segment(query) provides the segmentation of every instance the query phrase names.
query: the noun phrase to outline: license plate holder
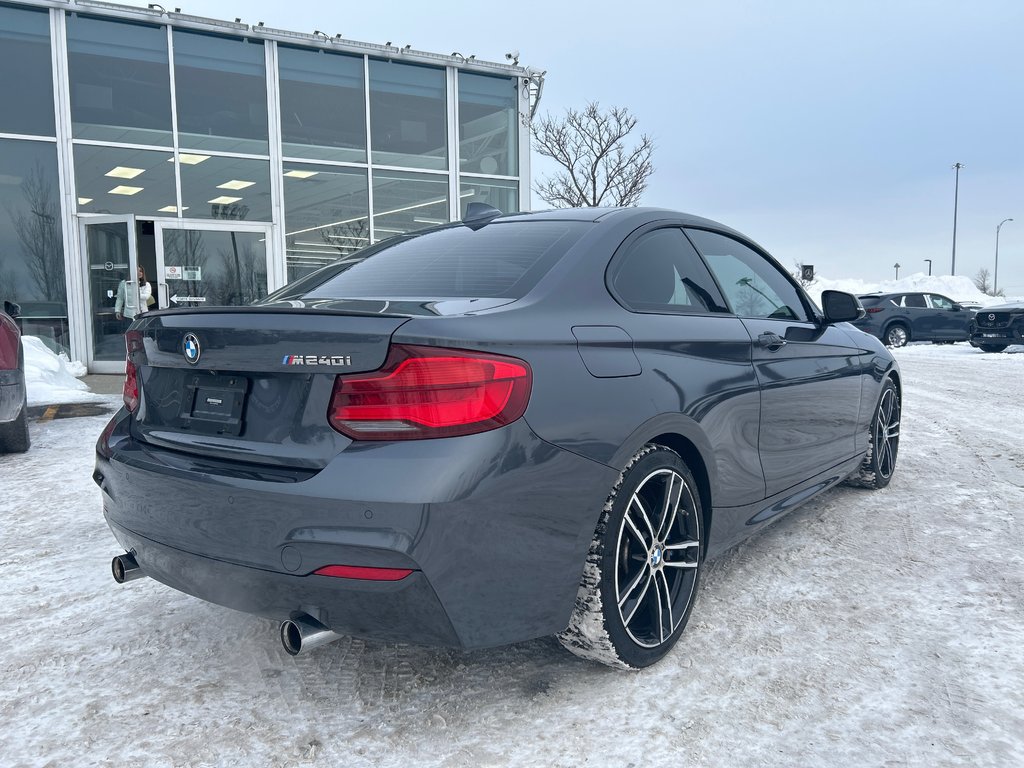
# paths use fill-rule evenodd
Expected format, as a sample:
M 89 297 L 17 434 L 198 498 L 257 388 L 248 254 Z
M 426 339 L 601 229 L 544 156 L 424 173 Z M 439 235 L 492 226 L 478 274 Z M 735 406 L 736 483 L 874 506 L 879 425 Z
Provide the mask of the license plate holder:
M 182 406 L 179 416 L 183 428 L 209 434 L 240 435 L 243 423 L 242 417 L 249 382 L 245 377 L 237 376 L 194 374 L 186 378 L 182 401 Z

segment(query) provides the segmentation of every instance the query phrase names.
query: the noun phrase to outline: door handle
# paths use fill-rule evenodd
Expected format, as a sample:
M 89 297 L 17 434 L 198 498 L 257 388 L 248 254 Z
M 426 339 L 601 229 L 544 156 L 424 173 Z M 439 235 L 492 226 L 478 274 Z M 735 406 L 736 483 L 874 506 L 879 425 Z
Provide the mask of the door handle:
M 766 332 L 759 335 L 757 340 L 759 345 L 773 351 L 777 350 L 786 345 L 787 341 L 783 338 L 772 332 Z

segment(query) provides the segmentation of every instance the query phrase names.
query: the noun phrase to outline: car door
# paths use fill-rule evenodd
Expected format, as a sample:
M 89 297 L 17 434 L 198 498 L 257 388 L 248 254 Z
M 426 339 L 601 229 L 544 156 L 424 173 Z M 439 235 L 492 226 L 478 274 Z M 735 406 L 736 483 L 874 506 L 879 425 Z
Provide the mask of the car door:
M 751 363 L 751 342 L 741 321 L 730 313 L 713 278 L 680 227 L 662 221 L 632 233 L 619 248 L 608 269 L 608 287 L 616 301 L 632 314 L 622 322 L 639 364 L 635 373 L 648 377 L 647 392 L 660 413 L 678 413 L 698 424 L 714 451 L 718 487 L 715 492 L 715 506 L 737 507 L 764 499 L 764 479 L 757 448 L 760 419 L 759 385 Z M 593 375 L 601 375 L 607 359 L 602 352 L 608 345 L 608 326 L 597 328 L 573 328 L 585 364 Z
M 904 296 L 903 303 L 905 313 L 911 329 L 910 336 L 910 341 L 926 341 L 941 337 L 941 333 L 938 329 L 936 313 L 929 306 L 924 293 L 909 293 Z
M 789 276 L 766 254 L 730 235 L 707 230 L 687 229 L 687 234 L 705 260 L 734 313 L 739 316 L 751 337 L 753 362 L 761 391 L 759 450 L 769 498 L 856 455 L 855 436 L 860 406 L 863 366 L 860 353 L 841 329 L 819 323 L 812 307 Z
M 932 309 L 935 339 L 944 340 L 965 340 L 969 337 L 968 326 L 971 313 L 961 307 L 951 299 L 939 294 L 926 294 L 926 298 Z

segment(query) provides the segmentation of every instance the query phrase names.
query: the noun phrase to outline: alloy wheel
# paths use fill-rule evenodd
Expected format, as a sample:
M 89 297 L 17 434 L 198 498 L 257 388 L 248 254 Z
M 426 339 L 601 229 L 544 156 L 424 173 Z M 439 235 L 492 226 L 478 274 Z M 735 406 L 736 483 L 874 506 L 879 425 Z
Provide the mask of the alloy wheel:
M 885 390 L 877 410 L 874 428 L 873 443 L 876 459 L 877 472 L 886 478 L 891 477 L 895 468 L 898 449 L 900 429 L 900 406 L 895 388 L 890 387 Z
M 908 334 L 905 328 L 899 325 L 894 325 L 887 330 L 886 335 L 886 342 L 889 347 L 901 347 L 906 345 L 908 341 Z
M 669 640 L 686 616 L 696 583 L 700 554 L 700 517 L 692 488 L 684 478 L 672 468 L 654 470 L 642 480 L 630 499 L 618 531 L 614 584 L 619 616 L 629 637 L 641 647 L 654 648 Z

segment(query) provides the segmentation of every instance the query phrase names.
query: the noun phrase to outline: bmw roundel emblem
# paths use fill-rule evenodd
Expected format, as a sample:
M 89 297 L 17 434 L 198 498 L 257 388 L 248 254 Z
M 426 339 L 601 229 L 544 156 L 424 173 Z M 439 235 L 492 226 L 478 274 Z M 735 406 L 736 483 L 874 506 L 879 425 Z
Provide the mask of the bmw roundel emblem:
M 184 356 L 187 362 L 191 364 L 197 364 L 200 358 L 201 352 L 200 342 L 195 334 L 190 332 L 183 337 L 182 348 Z

